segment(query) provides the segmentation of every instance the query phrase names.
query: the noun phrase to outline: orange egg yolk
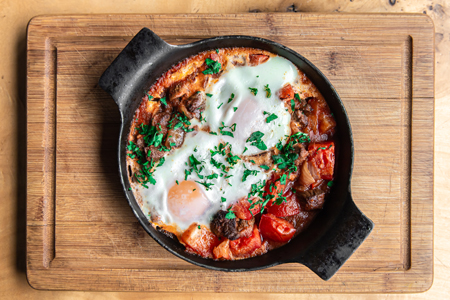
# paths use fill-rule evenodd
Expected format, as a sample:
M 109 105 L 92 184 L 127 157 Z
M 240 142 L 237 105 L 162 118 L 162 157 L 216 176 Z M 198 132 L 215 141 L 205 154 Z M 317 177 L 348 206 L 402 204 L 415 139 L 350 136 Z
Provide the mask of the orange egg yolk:
M 181 221 L 193 221 L 197 218 L 202 215 L 209 206 L 209 202 L 201 189 L 197 183 L 193 181 L 183 181 L 178 184 L 173 185 L 170 189 L 168 193 L 168 203 L 167 201 L 168 208 L 172 215 L 172 216 Z

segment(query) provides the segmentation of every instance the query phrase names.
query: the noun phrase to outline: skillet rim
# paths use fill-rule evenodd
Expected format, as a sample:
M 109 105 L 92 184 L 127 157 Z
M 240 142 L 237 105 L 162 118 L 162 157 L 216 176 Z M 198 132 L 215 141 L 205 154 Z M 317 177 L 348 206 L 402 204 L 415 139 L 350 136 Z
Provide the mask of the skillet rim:
M 188 44 L 177 46 L 169 45 L 148 29 L 144 28 L 139 32 L 104 73 L 100 79 L 99 85 L 112 95 L 119 107 L 122 121 L 120 132 L 118 155 L 119 169 L 122 185 L 130 207 L 144 229 L 153 239 L 171 253 L 193 264 L 214 270 L 237 272 L 258 270 L 289 262 L 298 262 L 307 265 L 322 278 L 328 280 L 344 263 L 369 234 L 373 227 L 373 223 L 358 210 L 351 199 L 350 187 L 354 156 L 353 141 L 349 118 L 344 106 L 336 90 L 323 73 L 313 64 L 302 55 L 285 46 L 273 41 L 258 37 L 235 35 L 219 36 L 201 40 Z M 108 88 L 108 72 L 114 64 L 138 36 L 143 34 L 150 34 L 156 36 L 161 48 L 165 51 L 159 59 L 184 50 L 197 48 L 206 45 L 206 48 L 195 50 L 194 54 L 186 55 L 182 58 L 170 63 L 164 71 L 154 76 L 154 80 L 147 79 L 147 85 L 150 86 L 168 70 L 173 66 L 185 59 L 202 51 L 226 47 L 220 46 L 211 46 L 210 43 L 218 43 L 232 40 L 240 42 L 244 41 L 261 43 L 285 52 L 297 58 L 309 67 L 325 84 L 333 96 L 333 101 L 337 101 L 337 105 L 342 115 L 345 126 L 348 130 L 351 151 L 349 164 L 347 194 L 340 211 L 334 218 L 335 220 L 339 218 L 346 203 L 351 202 L 357 212 L 371 224 L 366 229 L 364 237 L 359 239 L 358 244 L 345 259 L 341 261 L 336 269 L 329 274 L 321 275 L 304 261 L 304 257 L 297 257 L 293 259 L 278 259 L 274 261 L 253 266 L 244 266 L 256 261 L 261 261 L 263 257 L 273 253 L 282 251 L 284 247 L 293 244 L 289 243 L 281 247 L 270 251 L 264 255 L 237 261 L 226 261 L 227 264 L 234 264 L 245 265 L 241 267 L 230 267 L 216 266 L 219 262 L 209 259 L 201 258 L 185 252 L 183 245 L 176 241 L 183 249 L 176 247 L 171 243 L 167 241 L 168 237 L 155 229 L 143 214 L 132 192 L 129 191 L 128 174 L 126 164 L 126 148 L 123 144 L 123 138 L 127 139 L 130 128 L 126 113 L 134 115 L 135 110 L 132 105 L 124 106 L 119 96 Z M 303 68 L 286 56 L 272 50 L 265 49 L 261 47 L 234 45 L 234 47 L 251 47 L 266 50 L 283 57 L 295 64 L 299 69 L 306 73 Z M 132 96 L 128 95 L 129 101 L 141 103 L 142 99 L 142 94 L 136 99 L 136 93 Z M 308 73 L 308 78 L 313 82 L 322 94 L 324 94 Z M 324 96 L 329 106 L 329 98 Z M 324 235 L 331 229 L 327 228 Z M 313 247 L 317 240 L 309 248 Z M 125 164 L 125 170 L 122 169 Z

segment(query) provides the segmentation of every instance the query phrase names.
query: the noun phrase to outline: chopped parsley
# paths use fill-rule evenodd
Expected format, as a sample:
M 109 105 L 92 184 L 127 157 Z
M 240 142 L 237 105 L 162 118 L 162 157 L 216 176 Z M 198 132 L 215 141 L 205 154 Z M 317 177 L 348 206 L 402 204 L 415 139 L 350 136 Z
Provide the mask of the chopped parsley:
M 201 227 L 202 226 L 198 225 L 198 229 L 201 229 Z
M 129 151 L 128 156 L 133 159 L 137 159 L 137 162 L 140 166 L 140 170 L 135 173 L 134 177 L 144 188 L 148 188 L 148 183 L 155 185 L 156 181 L 153 176 L 154 169 L 164 164 L 165 160 L 165 157 L 160 158 L 156 163 L 151 157 L 151 149 L 147 154 L 143 151 L 132 141 L 130 141 L 127 150 Z M 162 142 L 164 136 L 161 132 L 161 125 L 155 126 L 143 124 L 139 124 L 136 128 L 139 134 L 143 136 L 144 145 L 148 147 L 153 145 L 157 151 L 163 151 L 168 152 L 171 150 L 164 146 Z M 175 145 L 171 143 L 170 146 Z
M 163 165 L 165 161 L 165 157 L 161 157 L 157 166 L 158 166 L 158 167 Z
M 234 125 L 228 126 L 224 125 L 224 122 L 222 122 L 222 126 L 220 128 L 219 126 L 219 131 L 222 135 L 226 135 L 232 137 L 234 137 L 233 132 L 235 132 L 236 128 L 236 123 L 232 124 Z M 226 131 L 227 128 L 231 130 L 232 131 Z
M 235 213 L 231 210 L 231 206 L 228 210 L 227 214 L 226 214 L 225 218 L 230 219 L 235 219 L 236 217 Z
M 258 89 L 257 88 L 253 88 L 249 87 L 249 89 L 252 94 L 256 96 L 258 92 Z
M 328 187 L 332 187 L 334 183 L 333 181 L 329 181 L 327 184 Z
M 237 112 L 235 111 L 239 108 L 237 107 L 233 107 L 234 112 Z
M 216 155 L 216 154 L 220 154 L 225 157 L 226 153 L 225 149 L 228 144 L 229 143 L 220 143 L 218 148 L 217 146 L 214 147 L 215 151 L 211 150 L 210 149 L 211 157 L 212 157 Z
M 295 109 L 295 103 L 294 99 L 291 99 L 291 108 L 293 112 Z
M 271 89 L 270 89 L 268 84 L 264 86 L 264 88 L 266 92 L 266 98 L 270 98 L 271 96 Z
M 214 173 L 213 174 L 206 176 L 206 178 L 212 180 L 213 179 L 217 179 L 218 178 L 218 174 Z
M 254 201 L 250 207 L 250 210 L 254 208 L 256 206 L 261 206 L 261 213 L 263 213 L 265 206 L 276 196 L 266 193 L 265 191 L 266 181 L 261 181 L 261 180 L 256 183 L 251 185 L 251 190 L 248 194 L 249 203 L 250 202 L 252 202 L 252 197 L 256 197 L 259 199 L 256 201 Z
M 261 168 L 265 170 L 269 170 L 269 167 L 265 165 L 260 165 Z
M 183 123 L 182 122 L 178 122 L 173 128 L 173 129 L 177 129 L 183 126 Z
M 212 97 L 213 95 L 214 94 L 206 93 L 207 98 L 208 97 Z
M 195 172 L 200 179 L 204 179 L 204 175 L 200 174 L 204 168 L 203 163 L 204 162 L 200 162 L 193 154 L 189 156 L 189 163 L 190 169 L 185 169 L 185 180 L 187 180 L 187 177 L 193 173 L 191 172 Z
M 233 92 L 230 97 L 231 98 L 229 98 L 227 103 L 230 103 L 232 100 L 233 102 L 233 100 L 235 96 L 235 95 Z
M 160 102 L 167 106 L 167 102 L 165 97 L 164 97 L 160 99 Z
M 248 149 L 249 148 L 245 147 L 242 154 L 244 154 Z
M 224 104 L 222 103 L 216 108 L 218 109 Z
M 280 183 L 283 185 L 287 184 L 286 183 L 287 176 L 288 175 L 284 174 L 280 177 Z
M 141 167 L 139 171 L 134 174 L 135 180 L 143 186 L 143 187 L 148 188 L 147 183 L 154 185 L 157 181 L 153 178 L 153 174 L 152 170 L 154 166 L 153 158 L 149 163 L 144 152 L 140 150 L 138 146 L 134 142 L 130 141 L 128 147 L 127 145 L 127 150 L 131 152 L 131 153 L 126 154 L 133 159 L 136 158 L 138 159 L 138 163 Z
M 299 157 L 298 153 L 295 153 L 293 146 L 298 143 L 310 142 L 310 139 L 308 135 L 302 132 L 299 132 L 289 137 L 287 145 L 282 146 L 281 141 L 275 146 L 280 150 L 280 154 L 271 156 L 277 166 L 278 165 L 278 169 L 285 169 L 289 171 L 289 172 L 293 172 L 297 171 L 297 167 L 295 164 L 295 160 Z
M 219 53 L 219 49 L 217 49 L 215 50 L 218 55 Z
M 208 132 L 213 135 L 217 135 L 217 133 L 212 131 Z
M 296 99 L 300 102 L 301 102 L 301 98 L 300 98 L 299 94 L 295 93 L 295 95 L 294 95 Z
M 146 95 L 147 93 L 148 99 L 150 101 L 155 97 L 151 96 L 147 91 Z
M 274 120 L 278 118 L 278 116 L 272 113 L 271 115 L 269 112 L 264 111 L 263 114 L 265 115 L 269 115 L 266 119 L 266 123 L 269 123 Z
M 205 181 L 206 182 L 194 181 L 204 186 L 206 188 L 207 192 L 211 187 L 211 186 L 215 185 L 212 183 L 208 183 Z
M 169 121 L 168 126 L 169 129 L 173 128 L 174 129 L 182 128 L 185 132 L 190 132 L 194 130 L 193 128 L 189 128 L 189 125 L 191 125 L 191 123 L 187 117 L 184 114 L 176 113 L 174 117 Z
M 217 161 L 213 158 L 211 158 L 210 161 L 211 164 L 215 167 L 223 172 L 227 172 L 226 170 L 226 166 L 222 163 Z
M 210 74 L 214 74 L 219 73 L 221 68 L 221 64 L 220 63 L 209 58 L 206 58 L 205 62 L 207 66 L 207 67 L 202 73 L 206 75 Z
M 238 160 L 241 160 L 239 156 L 235 155 L 231 155 L 231 153 L 226 159 L 226 160 L 229 164 L 233 166 L 234 165 L 236 164 Z
M 248 176 L 252 176 L 250 175 L 256 176 L 259 171 L 255 170 L 253 170 L 245 169 L 243 173 L 242 182 L 245 182 Z
M 319 150 L 326 150 L 331 148 L 333 146 L 331 145 L 328 147 L 318 147 L 316 151 L 317 154 Z
M 221 196 L 221 200 L 222 204 L 224 202 L 226 202 L 226 198 L 222 197 Z
M 265 144 L 261 139 L 264 135 L 262 132 L 258 131 L 254 132 L 253 132 L 247 140 L 246 142 L 250 142 L 251 144 L 251 145 L 255 146 L 259 149 L 265 151 L 263 150 L 267 150 L 267 146 Z

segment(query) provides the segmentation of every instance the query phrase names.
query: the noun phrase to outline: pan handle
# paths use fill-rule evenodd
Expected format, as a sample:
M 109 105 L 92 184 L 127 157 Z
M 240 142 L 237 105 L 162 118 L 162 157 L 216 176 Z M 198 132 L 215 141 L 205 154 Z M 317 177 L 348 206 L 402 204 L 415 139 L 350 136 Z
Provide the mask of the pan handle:
M 374 226 L 373 222 L 364 215 L 356 206 L 349 191 L 348 196 L 340 215 L 330 231 L 314 245 L 310 248 L 296 261 L 305 265 L 320 277 L 325 280 L 330 279 L 342 266 L 363 242 L 371 232 Z
M 135 87 L 141 87 L 145 85 L 145 81 L 149 75 L 149 70 L 153 69 L 155 64 L 164 56 L 168 55 L 175 47 L 167 43 L 148 28 L 143 28 L 128 44 L 120 53 L 102 75 L 99 81 L 99 86 L 111 95 L 118 106 L 122 114 L 129 105 L 128 100 L 128 96 L 137 92 Z

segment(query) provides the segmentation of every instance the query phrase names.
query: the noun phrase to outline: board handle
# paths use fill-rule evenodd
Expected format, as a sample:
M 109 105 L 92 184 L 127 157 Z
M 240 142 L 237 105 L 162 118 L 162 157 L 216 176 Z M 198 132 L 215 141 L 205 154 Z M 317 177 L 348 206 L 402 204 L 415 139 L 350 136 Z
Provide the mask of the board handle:
M 373 222 L 362 213 L 356 206 L 349 191 L 348 196 L 340 215 L 335 223 L 327 233 L 319 241 L 306 251 L 306 253 L 296 261 L 302 263 L 324 280 L 330 279 L 342 266 L 363 242 L 367 238 L 374 226 Z
M 128 44 L 120 53 L 102 75 L 99 81 L 99 86 L 111 95 L 118 106 L 122 114 L 129 105 L 130 95 L 136 94 L 136 87 L 144 86 L 144 82 L 149 76 L 148 71 L 165 56 L 169 54 L 174 48 L 174 47 L 163 40 L 148 28 L 143 28 Z

